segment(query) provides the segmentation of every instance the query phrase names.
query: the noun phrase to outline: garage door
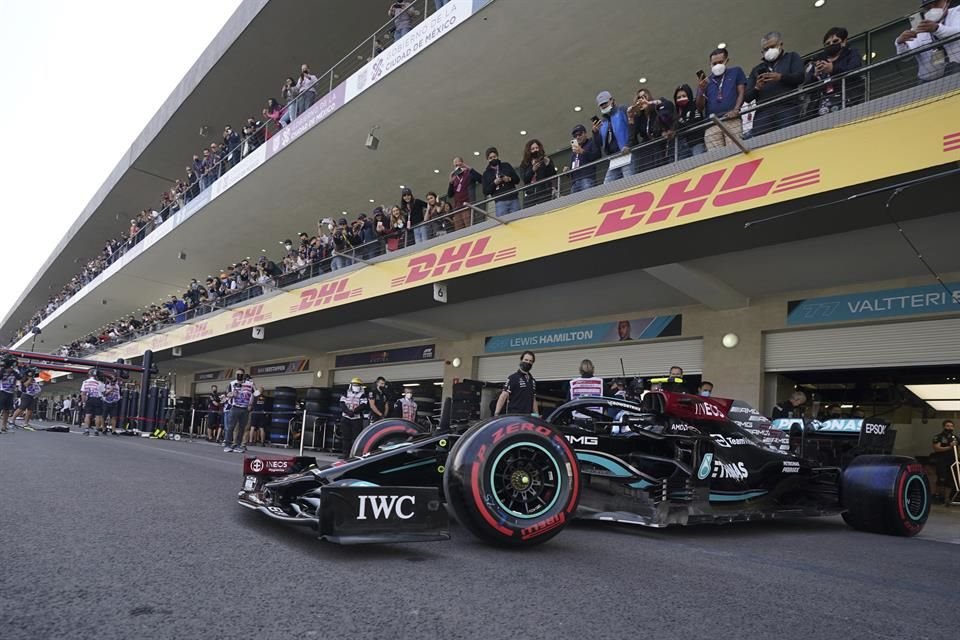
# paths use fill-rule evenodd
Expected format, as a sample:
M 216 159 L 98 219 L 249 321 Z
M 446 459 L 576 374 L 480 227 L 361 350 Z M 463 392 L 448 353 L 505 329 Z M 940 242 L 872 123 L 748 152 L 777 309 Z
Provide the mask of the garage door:
M 646 377 L 667 374 L 671 366 L 681 366 L 685 373 L 694 374 L 702 373 L 703 361 L 703 339 L 636 343 L 608 347 L 538 352 L 533 374 L 539 380 L 566 380 L 578 375 L 580 362 L 586 358 L 592 360 L 597 375 L 607 378 L 620 377 L 624 369 L 628 375 Z M 478 379 L 486 382 L 501 381 L 518 368 L 520 353 L 506 355 L 488 356 L 479 358 Z
M 421 361 L 401 364 L 338 369 L 334 373 L 334 384 L 339 385 L 348 384 L 353 377 L 359 377 L 367 384 L 375 380 L 380 375 L 392 382 L 403 382 L 409 380 L 415 380 L 442 379 L 444 372 L 444 363 L 441 359 L 433 361 Z
M 939 320 L 882 324 L 766 334 L 765 339 L 765 369 L 770 372 L 834 369 L 843 369 L 960 364 L 960 317 Z

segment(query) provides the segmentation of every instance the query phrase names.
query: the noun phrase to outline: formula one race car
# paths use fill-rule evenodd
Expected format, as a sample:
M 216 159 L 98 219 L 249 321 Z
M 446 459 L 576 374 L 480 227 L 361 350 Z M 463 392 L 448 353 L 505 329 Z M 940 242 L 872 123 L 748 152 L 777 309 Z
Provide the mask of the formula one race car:
M 471 533 L 493 544 L 520 546 L 542 543 L 560 532 L 574 517 L 654 527 L 840 514 L 851 527 L 864 531 L 911 537 L 922 529 L 930 511 L 929 484 L 921 465 L 909 457 L 863 454 L 870 448 L 847 448 L 842 465 L 824 465 L 750 407 L 735 401 L 659 391 L 646 393 L 641 402 L 595 397 L 578 399 L 558 407 L 547 419 L 518 415 L 496 417 L 445 433 L 423 433 L 420 426 L 398 419 L 385 419 L 366 428 L 354 444 L 351 458 L 318 468 L 314 458 L 246 458 L 240 504 L 275 519 L 316 528 L 322 539 L 347 544 L 448 539 L 448 509 Z

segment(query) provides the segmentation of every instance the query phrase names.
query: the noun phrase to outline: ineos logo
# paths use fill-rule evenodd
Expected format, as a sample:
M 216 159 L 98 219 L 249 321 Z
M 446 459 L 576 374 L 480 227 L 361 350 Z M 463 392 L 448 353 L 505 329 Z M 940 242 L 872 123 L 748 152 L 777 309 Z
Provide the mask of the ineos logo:
M 255 459 L 251 461 L 250 466 L 251 471 L 255 473 L 260 473 L 264 468 L 264 464 L 260 459 Z
M 369 504 L 372 519 L 377 520 L 382 520 L 389 519 L 394 512 L 398 518 L 406 520 L 411 518 L 415 515 L 412 510 L 404 514 L 403 508 L 404 502 L 409 502 L 410 507 L 415 506 L 415 496 L 377 496 L 361 495 L 359 498 L 359 509 L 357 519 L 362 520 L 367 519 L 367 505 Z

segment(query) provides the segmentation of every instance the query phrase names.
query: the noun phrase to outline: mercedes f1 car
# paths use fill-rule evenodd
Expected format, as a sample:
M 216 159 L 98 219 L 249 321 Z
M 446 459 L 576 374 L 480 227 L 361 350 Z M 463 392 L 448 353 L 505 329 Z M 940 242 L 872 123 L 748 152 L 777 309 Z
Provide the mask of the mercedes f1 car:
M 912 458 L 871 453 L 871 438 L 886 437 L 886 424 L 865 422 L 860 435 L 837 456 L 837 449 L 808 446 L 802 429 L 781 431 L 747 405 L 735 401 L 659 391 L 647 393 L 640 402 L 602 397 L 581 398 L 558 407 L 547 419 L 520 415 L 497 416 L 464 428 L 425 434 L 418 425 L 393 418 L 367 426 L 356 441 L 349 459 L 321 467 L 310 457 L 274 458 L 246 457 L 240 504 L 279 521 L 313 527 L 322 539 L 345 544 L 438 540 L 449 538 L 448 512 L 478 538 L 498 545 L 523 546 L 546 542 L 575 518 L 657 527 L 841 514 L 850 527 L 865 531 L 911 537 L 922 529 L 930 509 L 928 481 L 921 465 Z M 831 457 L 829 465 L 818 457 Z

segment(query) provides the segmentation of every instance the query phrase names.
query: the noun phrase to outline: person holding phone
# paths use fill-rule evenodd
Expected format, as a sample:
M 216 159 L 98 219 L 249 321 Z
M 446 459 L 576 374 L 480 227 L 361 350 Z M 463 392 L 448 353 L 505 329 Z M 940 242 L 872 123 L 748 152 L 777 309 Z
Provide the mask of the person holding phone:
M 512 165 L 500 160 L 498 151 L 496 147 L 488 147 L 485 156 L 488 161 L 488 165 L 482 176 L 483 192 L 487 197 L 496 199 L 495 206 L 495 215 L 499 217 L 511 214 L 520 210 L 519 198 L 516 191 L 520 178 Z
M 731 66 L 729 50 L 725 48 L 717 48 L 709 55 L 710 67 L 709 76 L 700 70 L 697 75 L 698 79 L 696 103 L 698 109 L 708 118 L 713 115 L 725 121 L 724 126 L 734 135 L 738 137 L 742 136 L 742 123 L 740 111 L 744 102 L 747 80 L 746 75 L 740 66 Z M 706 129 L 704 137 L 706 150 L 726 146 L 729 141 L 720 126 L 714 126 Z
M 457 156 L 453 158 L 453 168 L 450 174 L 447 192 L 447 197 L 453 199 L 453 206 L 455 213 L 451 216 L 453 228 L 457 230 L 465 228 L 471 225 L 472 217 L 471 211 L 468 205 L 473 202 L 473 186 L 482 183 L 482 175 L 465 163 L 462 157 Z
M 824 83 L 815 102 L 818 114 L 823 115 L 843 108 L 845 100 L 847 106 L 864 100 L 864 83 L 862 75 L 848 75 L 862 66 L 862 58 L 858 49 L 847 47 L 848 31 L 842 27 L 832 27 L 823 38 L 824 50 L 808 64 L 806 75 L 806 83 L 820 82 Z M 846 75 L 846 79 L 841 83 L 838 77 Z
M 797 89 L 804 82 L 805 74 L 803 61 L 796 52 L 786 52 L 784 45 L 782 35 L 776 31 L 765 34 L 761 40 L 762 62 L 754 67 L 748 79 L 745 95 L 746 101 L 756 100 L 760 107 L 754 118 L 753 135 L 761 135 L 797 123 L 800 115 L 800 95 L 783 97 Z M 782 99 L 764 108 L 763 103 L 772 102 L 778 98 Z
M 596 166 L 588 166 L 600 159 L 602 154 L 601 149 L 602 141 L 595 127 L 588 136 L 587 128 L 580 124 L 576 124 L 572 131 L 571 148 L 571 163 L 570 167 L 573 171 L 571 175 L 572 182 L 571 193 L 575 193 L 594 187 L 596 179 Z
M 921 10 L 911 18 L 911 28 L 901 33 L 895 41 L 897 54 L 902 54 L 914 49 L 950 38 L 960 33 L 960 8 L 956 7 L 950 9 L 950 0 L 920 0 Z M 918 78 L 922 81 L 930 81 L 960 71 L 960 40 L 955 40 L 940 47 L 918 53 Z

